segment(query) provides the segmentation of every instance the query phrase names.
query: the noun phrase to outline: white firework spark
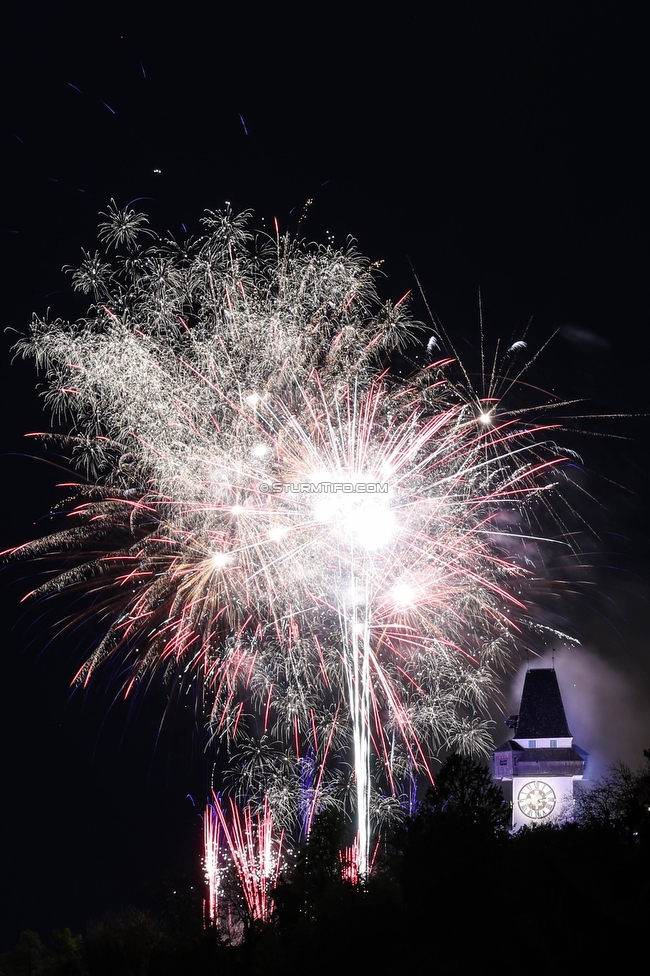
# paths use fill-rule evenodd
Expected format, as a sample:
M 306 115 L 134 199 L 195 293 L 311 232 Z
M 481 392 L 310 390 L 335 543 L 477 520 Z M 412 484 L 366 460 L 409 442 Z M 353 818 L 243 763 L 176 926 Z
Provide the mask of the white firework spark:
M 46 378 L 45 402 L 66 430 L 73 461 L 85 476 L 68 515 L 73 527 L 22 548 L 22 554 L 65 554 L 67 567 L 34 593 L 91 589 L 102 594 L 104 636 L 77 675 L 83 683 L 109 658 L 128 662 L 127 695 L 150 673 L 160 670 L 176 685 L 193 683 L 214 735 L 224 741 L 239 771 L 242 803 L 266 790 L 275 821 L 285 827 L 298 816 L 302 766 L 309 755 L 314 766 L 307 821 L 322 804 L 341 803 L 356 811 L 360 876 L 368 872 L 373 813 L 398 794 L 405 769 L 427 770 L 428 758 L 441 744 L 484 753 L 490 747 L 485 705 L 527 610 L 515 593 L 528 574 L 512 558 L 508 533 L 494 521 L 504 508 L 531 511 L 539 494 L 554 488 L 562 455 L 546 430 L 501 409 L 494 387 L 485 401 L 450 379 L 454 360 L 441 358 L 400 381 L 389 372 L 390 357 L 406 347 L 416 328 L 403 301 L 393 305 L 378 301 L 371 264 L 351 244 L 343 250 L 251 234 L 248 214 L 207 213 L 203 238 L 182 245 L 155 237 L 141 214 L 111 206 L 99 234 L 107 249 L 122 248 L 115 263 L 87 252 L 72 285 L 95 299 L 86 319 L 73 323 L 36 319 L 19 352 L 33 357 Z M 254 764 L 243 758 L 250 741 L 266 743 Z M 354 770 L 354 789 L 345 788 L 346 768 Z M 296 761 L 291 775 L 285 773 L 287 753 Z

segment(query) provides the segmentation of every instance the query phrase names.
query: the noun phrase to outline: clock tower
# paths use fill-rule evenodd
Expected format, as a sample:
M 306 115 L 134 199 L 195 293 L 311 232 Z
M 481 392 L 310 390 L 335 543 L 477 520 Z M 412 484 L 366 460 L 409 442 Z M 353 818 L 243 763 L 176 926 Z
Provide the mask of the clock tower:
M 514 732 L 514 737 L 499 747 L 493 754 L 493 774 L 495 779 L 512 782 L 513 828 L 564 819 L 571 819 L 573 807 L 573 781 L 583 777 L 587 754 L 573 745 L 573 737 L 568 726 L 555 669 L 529 669 L 525 678 L 519 714 L 509 718 L 506 723 Z

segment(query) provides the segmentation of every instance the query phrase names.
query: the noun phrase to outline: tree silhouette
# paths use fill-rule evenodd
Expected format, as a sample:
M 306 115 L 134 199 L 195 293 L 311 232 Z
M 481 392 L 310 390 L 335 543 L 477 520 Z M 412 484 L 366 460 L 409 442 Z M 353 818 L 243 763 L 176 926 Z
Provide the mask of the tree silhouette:
M 644 750 L 645 764 L 641 769 L 634 771 L 624 763 L 620 762 L 611 767 L 609 773 L 595 782 L 591 787 L 582 789 L 576 794 L 575 819 L 581 826 L 595 828 L 606 828 L 614 830 L 630 840 L 636 842 L 647 843 L 650 839 L 650 750 Z
M 468 828 L 495 833 L 503 832 L 510 824 L 511 814 L 500 787 L 493 782 L 489 770 L 469 757 L 454 753 L 443 764 L 434 784 L 430 787 L 420 808 L 419 816 L 431 826 Z

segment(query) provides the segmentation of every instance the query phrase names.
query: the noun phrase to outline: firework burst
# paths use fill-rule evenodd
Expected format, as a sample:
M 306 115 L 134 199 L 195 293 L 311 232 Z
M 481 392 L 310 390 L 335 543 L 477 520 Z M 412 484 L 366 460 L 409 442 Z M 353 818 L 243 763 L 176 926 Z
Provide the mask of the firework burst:
M 141 214 L 111 206 L 99 233 L 106 250 L 120 249 L 112 263 L 96 251 L 72 275 L 73 286 L 94 299 L 87 317 L 75 323 L 37 319 L 17 350 L 34 358 L 46 381 L 45 397 L 83 478 L 75 489 L 65 530 L 22 548 L 21 554 L 61 556 L 67 565 L 32 594 L 93 591 L 104 634 L 76 677 L 83 685 L 109 660 L 128 666 L 123 690 L 128 696 L 160 671 L 171 687 L 195 686 L 198 710 L 227 752 L 241 809 L 267 810 L 281 829 L 307 830 L 317 810 L 338 805 L 356 818 L 359 875 L 367 876 L 372 829 L 398 808 L 407 778 L 428 769 L 429 757 L 442 745 L 485 754 L 490 744 L 486 709 L 497 675 L 528 616 L 519 592 L 529 574 L 513 557 L 514 537 L 498 521 L 505 509 L 532 521 L 539 498 L 554 487 L 563 456 L 542 425 L 502 410 L 496 387 L 480 399 L 463 376 L 455 383 L 453 359 L 440 356 L 401 381 L 390 372 L 391 357 L 407 348 L 417 332 L 405 302 L 381 304 L 375 291 L 373 266 L 350 245 L 342 250 L 251 234 L 248 214 L 207 213 L 203 238 L 181 244 L 155 237 Z

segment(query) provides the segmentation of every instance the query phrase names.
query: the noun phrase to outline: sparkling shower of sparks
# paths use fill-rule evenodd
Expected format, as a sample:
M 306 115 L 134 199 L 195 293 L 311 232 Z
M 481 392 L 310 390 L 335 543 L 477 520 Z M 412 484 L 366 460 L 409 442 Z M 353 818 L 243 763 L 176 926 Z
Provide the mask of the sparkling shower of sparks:
M 373 268 L 351 244 L 344 250 L 251 234 L 248 214 L 207 213 L 203 238 L 182 243 L 157 238 L 141 214 L 112 205 L 99 229 L 104 250 L 120 249 L 114 264 L 95 250 L 71 276 L 74 288 L 93 297 L 87 318 L 74 323 L 36 319 L 17 350 L 34 358 L 46 381 L 45 403 L 64 427 L 72 461 L 82 473 L 64 530 L 22 548 L 18 554 L 59 556 L 66 566 L 31 594 L 37 597 L 57 592 L 90 594 L 104 635 L 76 675 L 82 685 L 102 666 L 118 663 L 128 696 L 161 672 L 171 690 L 194 686 L 198 708 L 229 757 L 235 792 L 243 809 L 266 811 L 276 824 L 289 830 L 327 806 L 338 806 L 356 819 L 359 877 L 369 874 L 372 832 L 401 809 L 400 784 L 429 769 L 429 757 L 442 746 L 485 754 L 490 745 L 487 707 L 498 673 L 528 618 L 520 592 L 531 572 L 512 556 L 521 537 L 535 535 L 535 514 L 558 479 L 563 456 L 548 431 L 558 425 L 530 422 L 502 407 L 493 382 L 483 400 L 453 374 L 463 368 L 443 356 L 402 380 L 388 366 L 415 339 L 417 326 L 409 317 L 406 302 L 381 304 L 374 289 Z M 499 520 L 504 511 L 517 513 L 512 531 Z M 305 762 L 312 766 L 306 795 Z
M 283 863 L 283 850 L 284 832 L 275 830 L 268 802 L 264 802 L 261 809 L 253 811 L 249 805 L 241 811 L 231 798 L 225 809 L 219 797 L 213 792 L 212 803 L 207 805 L 204 818 L 205 869 L 209 892 L 208 915 L 210 923 L 231 928 L 233 924 L 227 913 L 233 909 L 224 891 L 230 864 L 234 866 L 250 918 L 266 922 L 271 916 L 273 907 L 272 892 L 277 882 Z

